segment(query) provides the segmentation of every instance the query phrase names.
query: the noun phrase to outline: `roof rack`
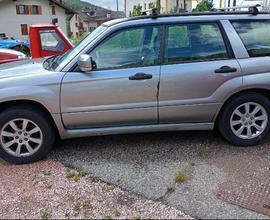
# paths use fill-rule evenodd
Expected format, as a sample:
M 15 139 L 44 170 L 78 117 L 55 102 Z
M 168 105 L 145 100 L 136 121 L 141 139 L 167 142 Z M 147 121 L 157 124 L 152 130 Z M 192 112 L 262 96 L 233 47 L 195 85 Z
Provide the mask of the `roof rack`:
M 224 11 L 224 13 L 227 9 L 227 12 L 232 12 L 229 10 L 233 10 L 234 12 L 239 9 L 248 9 L 247 13 L 254 15 L 256 15 L 260 13 L 258 7 L 261 7 L 261 5 L 257 4 L 258 5 L 250 6 L 237 6 L 231 7 L 221 8 L 215 9 L 219 11 Z
M 153 9 L 145 10 L 143 11 L 141 15 L 143 16 L 147 16 L 147 13 L 151 13 L 148 15 L 151 16 L 153 18 L 158 18 L 160 16 L 158 12 L 157 8 L 151 8 Z
M 266 14 L 270 14 L 269 12 L 263 12 L 258 10 L 258 7 L 261 7 L 261 5 L 257 5 L 253 6 L 243 6 L 235 7 L 221 8 L 211 11 L 206 12 L 202 12 L 188 13 L 189 12 L 170 14 L 158 14 L 158 10 L 155 8 L 148 10 L 143 11 L 141 16 L 136 17 L 132 17 L 127 20 L 135 20 L 151 18 L 154 19 L 165 17 L 170 17 L 193 16 L 212 15 L 240 15 L 247 14 L 251 15 Z M 241 8 L 246 8 L 249 10 L 247 11 L 235 11 L 238 9 L 243 9 Z M 234 10 L 232 11 L 227 11 L 229 10 Z

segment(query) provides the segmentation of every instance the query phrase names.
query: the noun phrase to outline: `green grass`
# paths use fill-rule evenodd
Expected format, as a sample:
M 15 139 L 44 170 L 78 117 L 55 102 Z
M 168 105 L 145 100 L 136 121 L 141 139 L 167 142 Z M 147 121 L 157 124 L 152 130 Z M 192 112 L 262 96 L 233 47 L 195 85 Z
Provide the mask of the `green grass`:
M 178 183 L 182 183 L 186 181 L 187 177 L 185 173 L 183 172 L 178 172 L 175 177 L 175 182 Z
M 73 209 L 74 211 L 79 213 L 81 210 L 81 204 L 78 202 L 74 205 Z
M 41 219 L 46 220 L 50 218 L 51 216 L 50 212 L 47 210 L 43 210 L 42 212 L 41 210 L 40 217 Z
M 209 148 L 205 147 L 201 149 L 200 149 L 197 154 L 198 157 L 202 159 L 207 157 L 209 154 Z
M 135 217 L 135 220 L 140 220 L 141 219 L 141 215 L 139 214 L 138 213 Z
M 82 167 L 78 169 L 78 171 L 71 169 L 67 169 L 66 174 L 66 178 L 71 179 L 72 179 L 77 182 L 81 179 L 81 178 L 86 176 L 86 172 Z

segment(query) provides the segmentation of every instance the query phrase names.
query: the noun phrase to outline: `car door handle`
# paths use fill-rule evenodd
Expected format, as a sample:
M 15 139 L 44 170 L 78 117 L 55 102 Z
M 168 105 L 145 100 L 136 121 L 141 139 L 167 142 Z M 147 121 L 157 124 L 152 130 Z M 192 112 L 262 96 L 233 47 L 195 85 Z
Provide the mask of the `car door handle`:
M 129 77 L 129 80 L 144 80 L 151 79 L 154 77 L 150 74 L 141 73 L 137 73 L 134 75 Z
M 232 67 L 228 66 L 223 66 L 219 69 L 217 69 L 216 68 L 215 73 L 222 73 L 220 74 L 225 73 L 230 73 L 237 72 L 237 68 Z

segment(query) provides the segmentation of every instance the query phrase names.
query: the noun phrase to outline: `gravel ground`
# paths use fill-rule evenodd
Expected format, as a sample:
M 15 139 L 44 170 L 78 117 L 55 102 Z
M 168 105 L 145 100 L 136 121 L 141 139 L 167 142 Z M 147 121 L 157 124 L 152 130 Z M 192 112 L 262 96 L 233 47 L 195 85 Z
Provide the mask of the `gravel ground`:
M 0 160 L 0 219 L 36 219 L 40 218 L 45 219 L 50 218 L 57 219 L 81 218 L 106 219 L 117 218 L 121 219 L 125 218 L 130 219 L 141 218 L 162 219 L 166 218 L 173 219 L 191 218 L 185 215 L 180 211 L 161 203 L 145 199 L 137 195 L 128 192 L 121 189 L 85 175 L 84 171 L 80 168 L 79 172 L 72 170 L 68 170 L 60 163 L 52 160 L 48 160 L 29 165 L 19 166 L 12 166 Z
M 232 182 L 238 177 L 234 175 L 234 169 L 244 174 L 248 170 L 244 165 L 246 161 L 257 163 L 255 155 L 260 158 L 265 158 L 270 160 L 270 139 L 260 146 L 249 148 L 239 148 L 231 146 L 226 142 L 215 132 L 171 132 L 169 133 L 141 134 L 100 137 L 95 137 L 83 139 L 77 139 L 60 142 L 51 155 L 51 157 L 69 166 L 78 168 L 83 167 L 91 176 L 95 176 L 106 182 L 114 184 L 122 188 L 139 194 L 149 199 L 161 201 L 170 205 L 194 217 L 201 218 L 219 218 L 264 219 L 268 217 L 234 205 L 230 204 L 218 199 L 216 195 L 219 186 L 227 182 Z M 184 183 L 175 183 L 176 174 L 180 172 L 183 178 Z M 227 166 L 223 159 L 229 162 L 232 166 Z M 240 164 L 236 162 L 245 155 Z

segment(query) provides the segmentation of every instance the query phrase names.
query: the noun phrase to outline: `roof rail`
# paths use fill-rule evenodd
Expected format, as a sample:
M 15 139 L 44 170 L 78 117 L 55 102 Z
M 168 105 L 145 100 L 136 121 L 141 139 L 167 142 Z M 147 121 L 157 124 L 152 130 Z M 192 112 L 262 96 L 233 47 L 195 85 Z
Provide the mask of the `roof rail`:
M 141 15 L 143 16 L 147 16 L 147 13 L 150 12 L 149 16 L 153 18 L 154 19 L 159 17 L 159 14 L 157 8 L 151 8 L 153 9 L 145 10 L 143 11 Z
M 248 13 L 254 15 L 256 15 L 260 13 L 258 9 L 258 7 L 261 7 L 261 5 L 257 4 L 258 5 L 250 6 L 240 6 L 228 7 L 215 9 L 219 11 L 223 11 L 225 12 L 226 10 L 234 10 L 235 13 L 235 10 L 242 9 L 248 8 L 246 9 L 248 9 Z M 227 11 L 229 12 L 231 11 Z
M 189 12 L 170 14 L 158 14 L 158 10 L 155 8 L 148 10 L 143 11 L 141 16 L 137 16 L 128 18 L 127 20 L 137 20 L 150 18 L 155 19 L 165 17 L 174 17 L 197 16 L 201 16 L 206 15 L 204 16 L 219 15 L 251 15 L 266 14 L 270 14 L 270 12 L 260 11 L 259 11 L 257 7 L 261 7 L 261 5 L 257 5 L 253 6 L 242 6 L 236 7 L 222 8 L 211 11 L 203 12 L 199 12 L 187 13 Z M 240 9 L 242 8 L 246 8 L 249 10 L 245 11 L 237 11 L 235 10 Z M 232 11 L 227 11 L 225 10 L 230 10 L 228 9 L 235 9 Z

